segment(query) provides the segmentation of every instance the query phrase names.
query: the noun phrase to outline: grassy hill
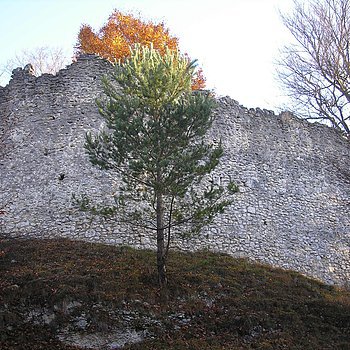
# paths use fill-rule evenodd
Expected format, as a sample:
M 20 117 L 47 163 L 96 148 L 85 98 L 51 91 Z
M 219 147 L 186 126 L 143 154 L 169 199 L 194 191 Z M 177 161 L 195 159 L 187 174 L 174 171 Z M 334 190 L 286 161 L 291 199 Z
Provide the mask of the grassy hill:
M 250 263 L 245 260 L 208 252 L 190 253 L 172 253 L 169 258 L 168 272 L 169 280 L 169 303 L 165 306 L 160 305 L 157 284 L 155 252 L 139 251 L 123 247 L 117 247 L 66 240 L 1 240 L 0 245 L 0 350 L 23 349 L 66 349 L 191 349 L 195 350 L 252 349 L 350 349 L 350 293 L 305 277 L 297 273 Z

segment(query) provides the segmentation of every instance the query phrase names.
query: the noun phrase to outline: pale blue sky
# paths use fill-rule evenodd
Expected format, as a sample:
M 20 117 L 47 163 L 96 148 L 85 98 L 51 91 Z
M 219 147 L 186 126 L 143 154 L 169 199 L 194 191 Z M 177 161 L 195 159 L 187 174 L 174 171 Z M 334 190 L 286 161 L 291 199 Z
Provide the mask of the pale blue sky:
M 22 50 L 43 46 L 63 47 L 68 56 L 72 56 L 81 23 L 87 23 L 96 29 L 101 27 L 115 8 L 125 11 L 140 12 L 143 17 L 157 21 L 164 21 L 170 29 L 171 33 L 179 38 L 181 49 L 189 54 L 191 58 L 196 58 L 202 67 L 207 78 L 207 86 L 221 95 L 228 95 L 248 107 L 256 107 L 276 109 L 284 102 L 283 93 L 274 79 L 275 67 L 273 63 L 278 56 L 278 51 L 290 38 L 279 18 L 278 10 L 289 11 L 293 0 L 112 0 L 0 0 L 0 66 Z M 0 85 L 6 85 L 6 81 L 0 79 Z

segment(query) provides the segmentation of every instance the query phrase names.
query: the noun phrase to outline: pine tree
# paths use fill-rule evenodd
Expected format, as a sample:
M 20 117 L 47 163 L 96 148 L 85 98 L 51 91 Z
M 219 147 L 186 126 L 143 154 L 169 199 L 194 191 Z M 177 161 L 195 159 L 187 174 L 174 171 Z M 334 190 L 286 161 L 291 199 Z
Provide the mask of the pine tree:
M 238 190 L 232 182 L 225 188 L 210 181 L 208 176 L 218 164 L 223 152 L 221 145 L 215 146 L 205 143 L 205 136 L 213 121 L 214 100 L 208 92 L 198 91 L 192 93 L 191 82 L 195 72 L 195 62 L 191 62 L 177 52 L 168 49 L 164 56 L 151 47 L 136 46 L 132 51 L 130 58 L 116 66 L 112 80 L 104 79 L 104 89 L 107 99 L 98 101 L 99 112 L 105 118 L 107 129 L 95 135 L 87 133 L 85 147 L 93 164 L 103 169 L 115 171 L 120 174 L 122 184 L 115 198 L 116 205 L 112 207 L 93 207 L 85 197 L 81 207 L 106 215 L 114 215 L 122 221 L 156 232 L 158 281 L 162 292 L 167 288 L 166 263 L 171 240 L 174 235 L 189 236 L 198 232 L 206 225 L 210 223 L 218 212 L 222 212 L 232 201 L 232 194 Z

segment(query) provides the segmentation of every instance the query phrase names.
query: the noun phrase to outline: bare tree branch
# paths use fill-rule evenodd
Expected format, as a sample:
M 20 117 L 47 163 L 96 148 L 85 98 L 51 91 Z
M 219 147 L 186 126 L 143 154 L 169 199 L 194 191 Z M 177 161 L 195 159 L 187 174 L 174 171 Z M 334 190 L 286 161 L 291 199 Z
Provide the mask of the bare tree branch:
M 69 64 L 69 60 L 67 56 L 64 52 L 62 48 L 44 46 L 46 47 L 38 47 L 31 50 L 24 50 L 17 54 L 11 59 L 7 61 L 3 66 L 2 64 L 0 75 L 5 74 L 11 75 L 13 69 L 19 67 L 23 67 L 29 63 L 33 66 L 35 75 L 38 76 L 45 73 L 55 74 L 66 65 Z
M 296 43 L 285 47 L 278 63 L 279 67 L 278 74 L 279 79 L 291 98 L 295 101 L 295 107 L 299 110 L 298 114 L 309 119 L 320 120 L 343 132 L 350 138 L 350 51 L 349 47 L 350 33 L 350 0 L 312 0 L 306 5 L 295 0 L 294 12 L 290 15 L 281 15 L 283 22 L 295 39 Z

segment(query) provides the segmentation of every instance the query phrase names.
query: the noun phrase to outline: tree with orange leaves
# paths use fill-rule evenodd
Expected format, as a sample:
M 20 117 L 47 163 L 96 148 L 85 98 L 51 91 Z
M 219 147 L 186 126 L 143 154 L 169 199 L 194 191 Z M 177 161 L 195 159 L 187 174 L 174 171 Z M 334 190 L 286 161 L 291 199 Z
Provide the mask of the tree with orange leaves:
M 116 9 L 109 18 L 107 22 L 98 32 L 94 32 L 90 25 L 82 25 L 78 35 L 77 54 L 87 53 L 96 54 L 112 62 L 120 61 L 123 62 L 126 58 L 130 56 L 130 48 L 137 44 L 149 47 L 151 43 L 154 49 L 158 50 L 163 56 L 167 48 L 171 50 L 178 50 L 178 39 L 170 35 L 169 31 L 163 23 L 156 24 L 151 21 L 144 21 L 140 18 L 137 18 L 130 14 L 124 14 Z M 204 89 L 205 85 L 205 80 L 202 70 L 199 68 L 192 81 L 192 90 Z

